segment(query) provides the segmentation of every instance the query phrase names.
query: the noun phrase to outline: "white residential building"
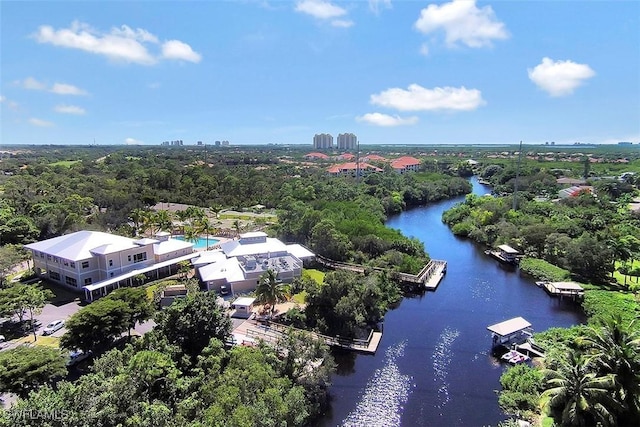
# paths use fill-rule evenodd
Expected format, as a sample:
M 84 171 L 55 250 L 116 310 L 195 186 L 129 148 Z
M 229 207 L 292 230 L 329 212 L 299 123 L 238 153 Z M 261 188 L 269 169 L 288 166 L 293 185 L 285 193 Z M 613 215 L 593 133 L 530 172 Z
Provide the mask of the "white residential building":
M 233 294 L 252 292 L 258 284 L 261 276 L 270 269 L 276 272 L 278 281 L 291 282 L 302 273 L 303 260 L 311 259 L 316 256 L 303 246 L 296 244 L 287 245 L 275 238 L 269 238 L 265 232 L 253 232 L 240 235 L 240 239 L 221 243 L 221 250 L 203 252 L 192 262 L 207 290 L 214 290 L 220 292 L 223 286 Z
M 316 134 L 313 139 L 313 148 L 322 150 L 323 149 L 333 149 L 333 136 L 330 134 L 322 134 Z
M 351 133 L 346 133 L 342 134 L 339 134 L 337 140 L 337 148 L 347 150 L 355 150 L 357 145 L 357 138 L 355 134 Z
M 172 239 L 168 233 L 158 233 L 155 239 L 149 238 L 134 239 L 96 231 L 80 231 L 27 245 L 24 247 L 31 250 L 36 274 L 76 291 L 83 290 L 88 301 L 104 295 L 122 285 L 131 284 L 133 276 L 149 273 L 157 277 L 175 272 L 180 261 L 189 260 L 193 257 L 193 243 Z

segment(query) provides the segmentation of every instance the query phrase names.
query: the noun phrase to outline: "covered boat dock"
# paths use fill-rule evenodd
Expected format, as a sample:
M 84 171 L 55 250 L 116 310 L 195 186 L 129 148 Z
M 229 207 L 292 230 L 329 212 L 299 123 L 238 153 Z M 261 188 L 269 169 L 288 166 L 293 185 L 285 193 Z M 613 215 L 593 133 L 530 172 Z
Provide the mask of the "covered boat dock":
M 532 336 L 531 327 L 532 325 L 525 319 L 521 317 L 517 317 L 486 327 L 492 334 L 492 342 L 494 347 L 503 345 L 508 347 L 512 344 L 516 344 L 524 342 L 528 338 Z
M 557 296 L 561 298 L 568 297 L 574 299 L 574 300 L 582 298 L 584 295 L 584 289 L 579 283 L 575 282 L 544 282 L 543 286 L 546 291 L 552 296 Z

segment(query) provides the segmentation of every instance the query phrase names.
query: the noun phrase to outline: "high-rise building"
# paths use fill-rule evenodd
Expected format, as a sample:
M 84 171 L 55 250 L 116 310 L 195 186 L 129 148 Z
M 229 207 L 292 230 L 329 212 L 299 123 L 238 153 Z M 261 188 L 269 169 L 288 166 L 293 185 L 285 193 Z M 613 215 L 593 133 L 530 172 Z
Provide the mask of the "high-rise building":
M 333 147 L 333 136 L 330 134 L 326 134 L 322 133 L 324 134 L 316 134 L 313 139 L 313 145 L 314 149 L 332 149 Z
M 342 134 L 339 134 L 337 140 L 337 148 L 345 150 L 355 150 L 357 145 L 357 138 L 355 134 L 351 133 L 346 133 Z

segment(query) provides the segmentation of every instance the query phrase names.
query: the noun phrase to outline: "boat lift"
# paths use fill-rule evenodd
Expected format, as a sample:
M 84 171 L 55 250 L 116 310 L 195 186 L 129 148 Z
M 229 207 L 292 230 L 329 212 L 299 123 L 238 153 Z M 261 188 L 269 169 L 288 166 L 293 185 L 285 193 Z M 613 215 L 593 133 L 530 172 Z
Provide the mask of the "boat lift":
M 527 320 L 521 317 L 517 317 L 486 327 L 492 334 L 492 343 L 494 347 L 504 346 L 508 348 L 513 344 L 519 344 L 525 341 L 532 336 L 531 325 Z

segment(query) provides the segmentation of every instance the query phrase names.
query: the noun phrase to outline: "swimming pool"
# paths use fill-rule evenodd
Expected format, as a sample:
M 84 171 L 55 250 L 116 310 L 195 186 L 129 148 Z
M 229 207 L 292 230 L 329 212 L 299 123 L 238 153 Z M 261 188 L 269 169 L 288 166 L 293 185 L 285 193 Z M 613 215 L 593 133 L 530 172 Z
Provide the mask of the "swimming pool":
M 191 241 L 191 243 L 194 243 L 194 249 L 207 249 L 207 238 L 205 237 L 199 236 L 196 241 Z M 208 242 L 209 247 L 213 246 L 219 242 L 219 240 L 211 237 L 209 237 Z M 185 240 L 184 236 L 179 235 L 181 236 L 175 236 L 176 239 L 185 241 Z

